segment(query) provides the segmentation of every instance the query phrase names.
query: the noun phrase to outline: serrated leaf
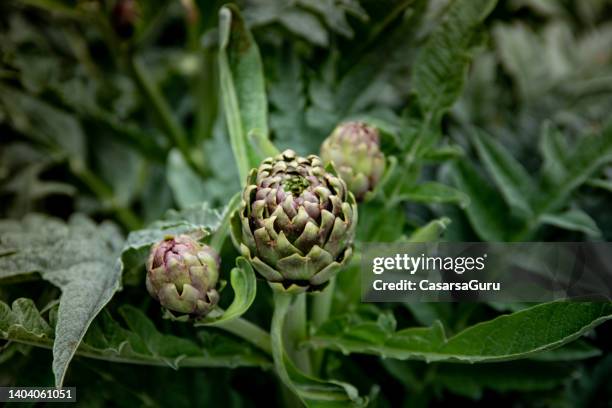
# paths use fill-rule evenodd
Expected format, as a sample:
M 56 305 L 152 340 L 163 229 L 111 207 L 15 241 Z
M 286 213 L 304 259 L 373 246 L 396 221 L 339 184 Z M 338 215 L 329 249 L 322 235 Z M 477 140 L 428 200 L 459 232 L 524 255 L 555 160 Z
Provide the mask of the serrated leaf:
M 61 386 L 68 366 L 79 344 L 92 321 L 120 287 L 121 264 L 118 260 L 119 249 L 123 243 L 123 239 L 113 225 L 109 224 L 96 225 L 86 217 L 76 214 L 67 223 L 53 218 L 40 215 L 29 215 L 20 222 L 7 220 L 0 221 L 0 254 L 6 254 L 0 257 L 0 279 L 36 272 L 40 273 L 43 278 L 61 289 L 61 295 L 53 349 L 53 369 L 56 385 Z
M 192 206 L 183 210 L 179 211 L 172 210 L 168 211 L 164 219 L 153 223 L 148 227 L 144 229 L 134 231 L 129 234 L 123 252 L 130 250 L 139 250 L 150 247 L 153 244 L 163 239 L 168 235 L 176 235 L 190 233 L 197 235 L 201 238 L 208 236 L 210 232 L 217 229 L 222 219 L 222 215 L 218 210 L 210 208 L 207 202 L 201 204 Z
M 564 205 L 573 191 L 588 180 L 596 171 L 606 164 L 612 162 L 612 125 L 608 125 L 601 133 L 582 137 L 577 144 L 571 151 L 566 160 L 566 172 L 564 176 L 553 183 L 546 182 L 545 179 L 541 188 L 542 192 L 539 196 L 537 211 L 541 213 L 553 212 Z
M 542 214 L 539 219 L 541 223 L 551 225 L 568 230 L 582 232 L 593 237 L 601 237 L 601 232 L 596 223 L 587 213 L 579 209 L 571 209 L 562 213 L 552 214 Z
M 257 366 L 267 369 L 271 364 L 270 359 L 249 344 L 222 333 L 201 332 L 198 341 L 182 338 L 159 332 L 143 312 L 129 305 L 124 305 L 120 310 L 130 328 L 125 328 L 105 310 L 95 319 L 76 351 L 76 355 L 91 358 L 110 361 L 143 365 L 181 367 L 220 367 Z M 28 344 L 44 348 L 53 348 L 53 324 L 50 313 L 48 322 L 41 315 L 31 299 L 19 298 L 13 304 L 12 308 L 0 301 L 0 338 L 17 343 Z
M 482 175 L 470 164 L 466 161 L 462 161 L 450 167 L 450 175 L 457 188 L 469 196 L 470 204 L 465 210 L 470 223 L 478 235 L 484 240 L 496 242 L 505 241 L 512 228 L 507 217 L 501 214 L 508 214 L 508 209 L 498 193 Z
M 14 339 L 17 341 L 31 342 L 36 343 L 44 340 L 53 338 L 53 330 L 45 320 L 41 316 L 36 306 L 31 299 L 19 298 L 14 301 L 11 307 L 0 301 L 0 335 L 5 339 Z
M 409 328 L 397 331 L 391 330 L 375 321 L 359 319 L 349 315 L 333 319 L 319 328 L 309 341 L 313 346 L 337 349 L 345 353 L 359 353 L 372 354 L 387 358 L 406 359 L 423 359 L 427 361 L 476 362 L 504 361 L 525 358 L 567 344 L 603 322 L 612 318 L 612 303 L 583 303 L 553 302 L 535 306 L 521 311 L 476 324 L 449 338 L 445 336 L 443 328 L 439 323 L 429 327 Z
M 449 7 L 440 25 L 436 27 L 421 50 L 414 65 L 411 82 L 418 97 L 419 103 L 425 112 L 434 116 L 438 116 L 450 107 L 457 98 L 462 90 L 469 62 L 471 58 L 470 51 L 477 36 L 477 31 L 480 25 L 494 8 L 496 0 L 456 0 Z
M 525 217 L 529 217 L 533 212 L 530 200 L 533 196 L 535 192 L 535 187 L 530 176 L 524 168 L 512 156 L 503 146 L 495 141 L 488 135 L 481 131 L 477 131 L 472 134 L 472 142 L 475 146 L 479 156 L 498 188 L 502 193 L 509 207 L 513 210 L 515 210 Z

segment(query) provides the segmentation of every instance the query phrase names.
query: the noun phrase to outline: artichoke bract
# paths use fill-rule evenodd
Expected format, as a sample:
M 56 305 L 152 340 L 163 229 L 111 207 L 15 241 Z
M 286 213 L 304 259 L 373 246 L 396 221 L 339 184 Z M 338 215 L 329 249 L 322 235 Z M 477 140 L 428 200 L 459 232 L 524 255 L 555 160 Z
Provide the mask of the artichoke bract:
M 379 131 L 363 122 L 347 122 L 337 126 L 330 136 L 322 143 L 320 154 L 324 162 L 333 162 L 338 172 L 347 184 L 349 189 L 355 196 L 358 201 L 362 201 L 368 191 L 372 191 L 382 177 L 386 166 L 384 154 L 380 150 Z
M 292 292 L 323 290 L 327 283 L 348 261 L 352 253 L 352 246 L 357 218 L 357 206 L 354 198 L 347 188 L 345 183 L 335 172 L 332 166 L 325 167 L 318 156 L 299 157 L 290 149 L 273 158 L 265 159 L 257 169 L 250 170 L 242 197 L 242 205 L 232 216 L 232 236 L 237 247 L 259 273 L 276 289 Z
M 169 310 L 190 315 L 194 317 L 200 317 L 205 315 L 217 304 L 219 297 L 216 287 L 219 272 L 220 258 L 214 250 L 206 245 L 202 245 L 192 237 L 187 235 L 167 236 L 163 241 L 153 245 L 147 262 L 146 286 L 152 297 L 159 301 L 161 305 Z

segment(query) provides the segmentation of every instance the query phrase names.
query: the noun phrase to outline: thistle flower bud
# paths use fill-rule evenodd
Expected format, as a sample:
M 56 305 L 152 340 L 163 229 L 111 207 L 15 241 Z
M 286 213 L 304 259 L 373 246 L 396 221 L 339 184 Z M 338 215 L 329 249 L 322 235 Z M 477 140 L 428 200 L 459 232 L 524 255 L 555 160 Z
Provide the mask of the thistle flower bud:
M 289 149 L 273 158 L 268 158 L 249 174 L 242 198 L 242 205 L 232 217 L 232 235 L 237 246 L 258 272 L 276 289 L 294 292 L 320 290 L 348 261 L 352 252 L 352 245 L 357 219 L 357 206 L 353 196 L 331 166 L 326 168 L 318 156 L 299 157 Z
M 216 287 L 220 263 L 220 259 L 217 253 L 211 248 L 198 242 L 188 235 L 180 235 L 176 236 L 168 236 L 162 241 L 152 246 L 147 264 L 146 287 L 152 297 L 159 301 L 161 305 L 172 311 L 187 314 L 196 317 L 204 316 L 217 304 L 219 297 Z
M 377 129 L 362 122 L 347 122 L 339 125 L 323 143 L 321 147 L 321 158 L 326 162 L 333 162 L 339 174 L 347 184 L 348 188 L 355 196 L 358 201 L 362 201 L 368 191 L 372 191 L 381 179 L 385 169 L 385 158 L 380 149 L 379 133 Z

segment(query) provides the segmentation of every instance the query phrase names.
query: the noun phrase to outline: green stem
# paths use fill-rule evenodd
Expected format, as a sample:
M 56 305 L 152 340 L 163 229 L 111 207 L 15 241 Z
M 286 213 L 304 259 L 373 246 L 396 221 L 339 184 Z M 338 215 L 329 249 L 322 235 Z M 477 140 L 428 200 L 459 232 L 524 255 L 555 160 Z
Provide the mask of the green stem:
M 210 246 L 214 249 L 219 253 L 221 252 L 224 243 L 230 230 L 231 222 L 231 218 L 233 213 L 241 202 L 242 198 L 240 193 L 236 193 L 227 205 L 223 218 L 219 226 L 213 235 L 210 240 Z
M 292 299 L 292 295 L 279 291 L 273 291 L 274 305 L 274 311 L 271 326 L 271 335 L 272 353 L 276 372 L 281 380 L 294 394 L 298 395 L 298 391 L 293 383 L 285 366 L 284 359 L 283 334 L 283 328 L 286 316 Z
M 307 336 L 307 318 L 306 320 L 307 311 L 306 294 L 302 293 L 295 296 L 295 301 L 288 313 L 289 321 L 286 328 L 287 339 L 290 344 L 287 351 L 289 355 L 301 371 L 308 374 L 312 372 L 309 351 L 298 346 Z
M 336 278 L 334 277 L 329 280 L 328 286 L 320 293 L 313 295 L 312 318 L 314 324 L 317 328 L 326 321 L 329 317 L 333 300 L 333 294 L 336 283 Z
M 227 320 L 214 325 L 214 327 L 217 327 L 227 331 L 251 343 L 269 355 L 272 354 L 271 338 L 269 334 L 258 326 L 243 318 L 237 318 L 235 319 Z
M 195 112 L 195 140 L 199 142 L 212 138 L 214 124 L 218 111 L 218 95 L 217 86 L 218 80 L 216 72 L 215 54 L 213 50 L 205 49 L 200 50 L 200 60 L 202 64 L 202 68 L 196 76 L 197 83 L 195 89 L 195 96 L 197 101 L 197 108 Z
M 90 350 L 79 347 L 74 355 L 88 358 L 111 362 L 153 366 L 168 367 L 168 362 L 153 355 L 146 355 L 135 353 L 129 356 L 115 355 L 109 355 L 105 350 Z M 178 362 L 178 367 L 227 367 L 227 356 L 220 357 L 202 356 L 187 356 Z M 53 341 L 48 339 L 44 340 L 5 339 L 14 342 L 51 350 L 53 347 Z M 254 359 L 251 366 L 266 365 L 265 360 Z
M 314 294 L 312 306 L 312 321 L 317 328 L 321 326 L 326 321 L 327 321 L 330 315 L 333 299 L 333 295 L 336 282 L 336 278 L 334 277 L 330 279 L 328 286 L 320 293 L 315 295 Z M 324 355 L 324 349 L 312 351 L 312 369 L 314 373 L 319 373 L 320 371 Z
M 187 162 L 192 168 L 202 176 L 206 176 L 206 171 L 203 159 L 203 155 L 193 153 L 187 137 L 184 130 L 173 114 L 167 102 L 160 91 L 150 79 L 147 74 L 145 69 L 136 57 L 129 55 L 126 59 L 128 64 L 129 70 L 134 80 L 144 96 L 146 101 L 149 102 L 165 133 L 177 147 Z

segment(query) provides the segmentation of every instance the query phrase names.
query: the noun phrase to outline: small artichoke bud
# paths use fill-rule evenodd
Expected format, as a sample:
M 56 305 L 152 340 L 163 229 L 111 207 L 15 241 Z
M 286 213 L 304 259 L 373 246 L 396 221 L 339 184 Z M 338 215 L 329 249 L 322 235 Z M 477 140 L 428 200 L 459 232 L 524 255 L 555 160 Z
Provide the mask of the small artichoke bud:
M 215 288 L 217 283 L 220 263 L 220 257 L 210 246 L 202 245 L 188 235 L 167 236 L 163 241 L 152 246 L 147 263 L 146 287 L 152 297 L 159 301 L 167 309 L 176 312 L 188 314 L 194 317 L 201 317 L 207 314 L 218 302 L 220 296 Z
M 380 143 L 378 130 L 362 122 L 347 122 L 339 125 L 323 143 L 321 147 L 321 158 L 326 162 L 333 162 L 338 172 L 358 201 L 362 201 L 368 191 L 372 191 L 381 179 L 385 169 L 385 158 L 380 149 Z
M 354 197 L 348 190 L 345 183 L 335 172 L 332 166 L 325 168 L 319 156 L 300 157 L 290 149 L 273 158 L 266 158 L 257 169 L 251 170 L 243 193 L 241 207 L 232 215 L 232 236 L 237 247 L 253 266 L 275 289 L 292 292 L 315 291 L 324 288 L 329 280 L 347 263 L 352 253 L 352 246 L 357 220 L 357 207 Z

